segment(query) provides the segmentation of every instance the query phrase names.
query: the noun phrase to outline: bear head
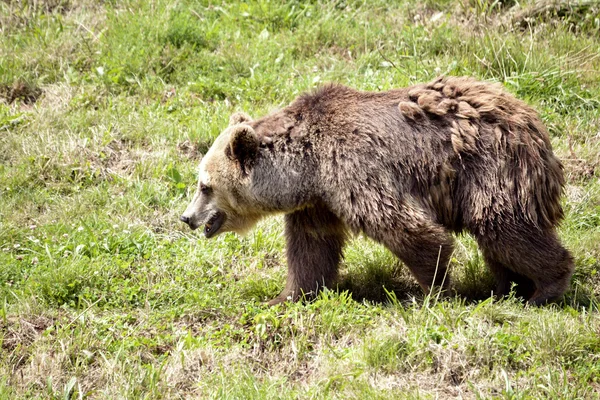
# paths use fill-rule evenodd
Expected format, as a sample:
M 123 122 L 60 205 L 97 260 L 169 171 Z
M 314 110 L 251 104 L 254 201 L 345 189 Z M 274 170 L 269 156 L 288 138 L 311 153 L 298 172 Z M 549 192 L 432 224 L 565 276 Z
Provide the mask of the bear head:
M 180 219 L 189 225 L 193 231 L 204 224 L 204 234 L 208 239 L 221 233 L 230 231 L 242 234 L 254 226 L 264 214 L 257 207 L 251 188 L 252 184 L 249 172 L 259 150 L 260 140 L 252 127 L 248 124 L 251 120 L 246 114 L 238 113 L 231 116 L 229 127 L 219 135 L 211 147 L 201 160 L 199 171 L 199 180 L 197 190 L 191 202 Z

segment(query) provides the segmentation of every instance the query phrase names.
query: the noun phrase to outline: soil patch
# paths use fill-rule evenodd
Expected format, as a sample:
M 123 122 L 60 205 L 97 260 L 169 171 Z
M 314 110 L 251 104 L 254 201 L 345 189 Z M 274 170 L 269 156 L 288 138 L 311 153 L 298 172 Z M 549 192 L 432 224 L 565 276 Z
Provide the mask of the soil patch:
M 9 104 L 16 102 L 21 102 L 28 105 L 34 104 L 43 93 L 42 89 L 36 86 L 23 81 L 17 81 L 12 84 L 0 84 L 0 99 L 4 100 Z

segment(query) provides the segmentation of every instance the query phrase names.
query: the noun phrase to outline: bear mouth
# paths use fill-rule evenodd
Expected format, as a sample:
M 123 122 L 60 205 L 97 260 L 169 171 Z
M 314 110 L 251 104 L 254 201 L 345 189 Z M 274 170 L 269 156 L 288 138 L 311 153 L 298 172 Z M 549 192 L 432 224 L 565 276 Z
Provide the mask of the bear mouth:
M 225 220 L 225 214 L 219 211 L 215 212 L 205 224 L 204 229 L 204 234 L 206 238 L 210 238 L 216 235 L 223 224 Z

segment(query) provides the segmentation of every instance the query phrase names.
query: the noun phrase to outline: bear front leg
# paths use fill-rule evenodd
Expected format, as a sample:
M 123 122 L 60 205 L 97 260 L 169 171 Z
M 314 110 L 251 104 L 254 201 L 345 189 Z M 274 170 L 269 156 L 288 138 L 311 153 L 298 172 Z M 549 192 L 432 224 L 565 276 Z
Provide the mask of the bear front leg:
M 285 215 L 285 231 L 287 246 L 286 251 L 288 267 L 287 283 L 284 290 L 274 299 L 267 304 L 274 305 L 286 301 L 297 301 L 302 295 L 313 296 L 323 287 L 332 284 L 337 276 L 338 266 L 342 256 L 342 252 L 346 237 L 346 231 L 343 224 L 335 215 L 325 208 L 321 207 L 311 207 Z

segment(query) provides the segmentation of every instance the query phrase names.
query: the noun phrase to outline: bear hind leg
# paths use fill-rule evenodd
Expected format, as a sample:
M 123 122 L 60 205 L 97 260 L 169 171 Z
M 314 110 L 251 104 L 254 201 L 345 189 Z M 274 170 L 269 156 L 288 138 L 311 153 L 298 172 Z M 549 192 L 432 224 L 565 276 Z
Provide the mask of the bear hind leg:
M 572 257 L 568 251 L 563 248 L 565 254 L 563 258 L 555 264 L 559 272 L 555 278 L 544 279 L 536 281 L 536 289 L 532 296 L 529 298 L 528 303 L 534 305 L 542 305 L 560 298 L 569 287 L 571 278 L 574 268 L 574 263 Z
M 410 223 L 393 232 L 381 232 L 375 231 L 375 235 L 365 232 L 371 237 L 384 245 L 402 261 L 409 269 L 425 293 L 430 293 L 433 287 L 445 291 L 449 286 L 449 279 L 447 272 L 449 261 L 454 248 L 454 240 L 451 234 L 442 226 L 427 220 L 415 220 L 416 214 L 411 214 L 400 219 Z
M 516 284 L 515 291 L 515 296 L 525 299 L 529 299 L 534 293 L 536 288 L 534 282 L 530 279 L 513 271 L 495 259 L 492 255 L 486 254 L 484 253 L 484 258 L 488 267 L 494 276 L 496 284 L 494 295 L 500 298 L 509 295 L 513 284 Z
M 517 295 L 522 295 L 530 304 L 539 305 L 558 299 L 568 288 L 574 268 L 572 256 L 561 244 L 554 229 L 540 230 L 522 223 L 519 229 L 508 230 L 501 232 L 495 240 L 489 240 L 485 238 L 479 238 L 479 242 L 491 270 L 498 280 L 499 288 L 507 286 L 510 290 L 510 282 L 516 282 L 518 286 L 525 283 L 521 291 L 517 287 Z M 504 267 L 504 273 L 497 273 L 501 269 L 497 266 Z
M 275 298 L 267 304 L 272 305 L 287 301 L 296 301 L 303 296 L 314 296 L 322 288 L 332 284 L 337 277 L 338 267 L 342 257 L 342 252 L 346 237 L 346 229 L 339 219 L 332 213 L 324 207 L 311 207 L 285 215 L 286 250 L 288 269 L 287 281 L 284 290 Z

